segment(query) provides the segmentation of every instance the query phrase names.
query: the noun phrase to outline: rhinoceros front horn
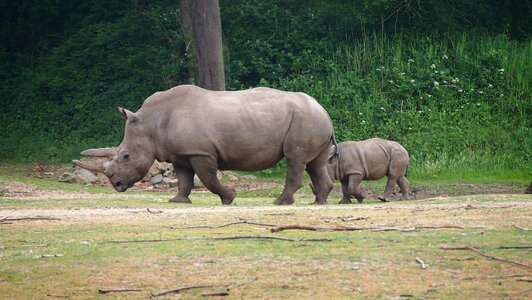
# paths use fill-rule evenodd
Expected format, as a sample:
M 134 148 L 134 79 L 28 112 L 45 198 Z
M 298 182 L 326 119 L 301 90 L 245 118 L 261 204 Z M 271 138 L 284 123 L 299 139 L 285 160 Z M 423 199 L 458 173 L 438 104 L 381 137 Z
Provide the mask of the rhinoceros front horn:
M 98 157 L 110 157 L 116 154 L 117 150 L 117 148 L 115 147 L 109 147 L 111 148 L 106 148 L 88 149 L 81 152 L 81 155 L 93 156 Z
M 103 173 L 105 172 L 105 169 L 102 162 L 100 161 L 87 161 L 73 160 L 72 163 L 77 166 L 84 169 L 91 171 L 93 171 Z

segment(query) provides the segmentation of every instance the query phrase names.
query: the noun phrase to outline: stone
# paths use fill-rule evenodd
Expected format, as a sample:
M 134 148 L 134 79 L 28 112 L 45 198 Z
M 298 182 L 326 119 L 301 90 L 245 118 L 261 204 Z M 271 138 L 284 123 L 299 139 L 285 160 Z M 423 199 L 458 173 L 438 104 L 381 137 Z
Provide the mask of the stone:
M 61 182 L 70 183 L 75 183 L 76 181 L 76 176 L 72 173 L 68 172 L 64 172 L 59 178 L 60 183 Z
M 164 177 L 162 181 L 167 184 L 171 187 L 177 187 L 178 180 L 174 178 L 172 178 Z
M 154 176 L 150 179 L 150 183 L 153 185 L 155 185 L 161 183 L 163 181 L 163 177 L 162 174 L 158 174 Z
M 73 172 L 73 174 L 74 174 L 80 177 L 84 183 L 90 184 L 94 183 L 98 181 L 98 177 L 96 175 L 89 171 L 81 168 L 75 168 Z
M 153 176 L 149 173 L 147 173 L 141 180 L 141 182 L 146 182 L 150 181 L 150 180 L 152 177 Z
M 197 175 L 196 173 L 194 176 L 194 186 L 195 188 L 199 188 L 204 187 L 204 185 L 201 181 Z
M 168 170 L 164 172 L 163 175 L 165 177 L 174 177 L 174 171 L 172 170 Z

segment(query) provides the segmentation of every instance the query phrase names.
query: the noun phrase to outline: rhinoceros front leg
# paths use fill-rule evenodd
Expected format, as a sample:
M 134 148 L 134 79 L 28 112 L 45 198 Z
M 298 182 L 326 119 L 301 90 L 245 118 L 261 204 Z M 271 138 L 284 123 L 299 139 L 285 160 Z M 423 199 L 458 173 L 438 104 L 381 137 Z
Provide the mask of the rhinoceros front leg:
M 193 181 L 194 175 L 194 171 L 191 169 L 179 167 L 174 164 L 174 170 L 176 174 L 178 181 L 178 193 L 175 197 L 170 200 L 170 202 L 179 203 L 191 203 L 189 196 L 194 185 Z
M 365 198 L 365 196 L 361 189 L 360 190 L 360 185 L 364 177 L 363 175 L 359 174 L 352 174 L 348 176 L 348 192 L 349 196 L 354 196 L 360 204 L 361 203 L 362 203 Z
M 191 164 L 195 172 L 198 176 L 201 181 L 205 186 L 209 190 L 214 193 L 220 196 L 222 204 L 227 205 L 231 204 L 236 195 L 235 189 L 224 186 L 220 183 L 216 175 L 217 175 L 218 166 L 217 165 L 216 159 L 210 157 L 202 156 L 198 156 L 190 159 Z
M 348 188 L 349 182 L 348 177 L 346 178 L 341 179 L 342 190 L 342 194 L 343 196 L 339 203 L 340 204 L 348 204 L 352 203 Z
M 303 173 L 305 168 L 305 164 L 299 161 L 289 160 L 287 157 L 287 172 L 284 190 L 280 196 L 274 201 L 274 204 L 281 205 L 289 205 L 294 203 L 294 199 L 293 196 L 296 191 L 303 186 Z M 313 187 L 316 189 L 316 186 Z

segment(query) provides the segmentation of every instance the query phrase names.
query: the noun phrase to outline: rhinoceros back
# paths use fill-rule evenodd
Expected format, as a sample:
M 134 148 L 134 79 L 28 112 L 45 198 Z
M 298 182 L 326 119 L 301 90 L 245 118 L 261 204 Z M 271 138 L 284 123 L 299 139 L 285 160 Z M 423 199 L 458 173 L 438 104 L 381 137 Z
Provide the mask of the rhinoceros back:
M 287 92 L 266 88 L 258 88 L 242 91 L 209 91 L 193 86 L 179 86 L 167 91 L 156 93 L 147 99 L 138 112 L 153 129 L 154 141 L 157 145 L 157 158 L 164 161 L 186 161 L 189 156 L 216 156 L 220 169 L 257 170 L 269 168 L 276 164 L 283 156 L 287 143 L 296 143 L 298 148 L 308 146 L 310 152 L 314 148 L 327 147 L 332 134 L 332 124 L 325 110 L 312 98 L 302 93 Z M 308 153 L 309 158 L 314 154 Z M 320 149 L 316 149 L 317 154 Z

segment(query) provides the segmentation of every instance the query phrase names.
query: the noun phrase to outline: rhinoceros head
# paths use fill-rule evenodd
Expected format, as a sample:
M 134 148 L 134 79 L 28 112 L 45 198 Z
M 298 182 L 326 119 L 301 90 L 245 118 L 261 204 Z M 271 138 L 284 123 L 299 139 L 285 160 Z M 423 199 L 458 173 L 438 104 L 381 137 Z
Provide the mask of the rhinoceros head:
M 147 133 L 142 119 L 139 115 L 123 108 L 119 108 L 119 111 L 126 120 L 125 134 L 122 142 L 118 147 L 108 148 L 89 149 L 81 152 L 82 155 L 87 155 L 97 157 L 107 157 L 108 159 L 104 162 L 96 160 L 89 162 L 74 160 L 73 163 L 78 166 L 89 170 L 104 173 L 109 179 L 114 188 L 119 192 L 124 192 L 136 182 L 140 180 L 145 176 L 155 159 L 148 132 Z

